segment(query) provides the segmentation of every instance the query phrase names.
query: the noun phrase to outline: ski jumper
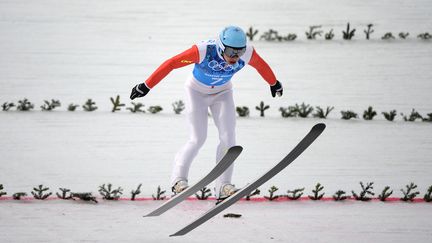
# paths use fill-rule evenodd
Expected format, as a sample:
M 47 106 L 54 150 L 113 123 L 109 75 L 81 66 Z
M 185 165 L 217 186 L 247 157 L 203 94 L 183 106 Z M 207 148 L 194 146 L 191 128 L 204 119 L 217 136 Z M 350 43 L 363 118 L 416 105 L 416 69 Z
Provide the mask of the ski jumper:
M 216 163 L 223 157 L 229 148 L 236 145 L 235 132 L 236 117 L 231 80 L 234 74 L 240 70 L 247 64 L 255 68 L 269 85 L 274 85 L 277 81 L 273 72 L 269 66 L 257 53 L 252 46 L 247 45 L 245 54 L 241 56 L 238 62 L 232 65 L 226 63 L 224 59 L 217 49 L 218 48 L 215 40 L 208 40 L 201 43 L 194 45 L 189 49 L 165 61 L 145 82 L 148 88 L 152 88 L 174 69 L 186 66 L 186 65 L 195 64 L 192 74 L 187 80 L 185 85 L 186 93 L 186 110 L 190 126 L 190 136 L 188 141 L 178 152 L 175 157 L 171 180 L 173 184 L 180 180 L 187 180 L 190 165 L 207 138 L 208 116 L 209 108 L 218 131 L 220 143 L 217 148 Z M 216 180 L 216 193 L 218 193 L 220 187 L 226 184 L 231 184 L 233 169 L 233 164 Z

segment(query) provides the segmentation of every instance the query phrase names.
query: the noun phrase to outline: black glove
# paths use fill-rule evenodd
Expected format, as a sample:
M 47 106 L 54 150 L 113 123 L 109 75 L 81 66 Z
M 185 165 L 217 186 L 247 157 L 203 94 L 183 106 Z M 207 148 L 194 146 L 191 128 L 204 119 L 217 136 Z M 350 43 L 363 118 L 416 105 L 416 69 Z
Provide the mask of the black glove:
M 283 92 L 283 88 L 281 83 L 278 81 L 272 86 L 270 86 L 270 90 L 271 90 L 272 97 L 275 97 L 276 95 L 276 93 L 279 97 L 282 96 Z
M 132 100 L 136 98 L 145 96 L 150 90 L 146 85 L 145 83 L 141 83 L 141 84 L 136 85 L 132 90 L 130 97 L 131 101 Z

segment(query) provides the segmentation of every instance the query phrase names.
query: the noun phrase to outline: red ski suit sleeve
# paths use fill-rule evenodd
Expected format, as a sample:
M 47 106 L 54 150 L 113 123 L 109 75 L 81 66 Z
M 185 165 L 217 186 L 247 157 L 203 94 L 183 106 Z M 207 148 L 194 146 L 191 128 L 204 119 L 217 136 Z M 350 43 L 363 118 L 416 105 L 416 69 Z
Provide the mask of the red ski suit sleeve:
M 185 51 L 167 60 L 158 67 L 145 82 L 148 88 L 152 88 L 156 85 L 174 69 L 180 68 L 189 65 L 193 63 L 199 63 L 199 54 L 197 46 L 193 45 L 192 47 Z
M 254 48 L 251 59 L 248 64 L 255 68 L 258 72 L 264 79 L 271 86 L 276 84 L 277 80 L 275 75 L 270 67 L 258 54 Z
M 158 67 L 150 76 L 145 82 L 148 88 L 152 89 L 155 86 L 164 78 L 174 69 L 180 68 L 191 64 L 199 62 L 199 52 L 197 46 L 193 45 L 192 47 L 181 53 L 167 60 Z M 249 63 L 249 64 L 256 69 L 259 73 L 270 86 L 276 84 L 276 78 L 273 72 L 267 63 L 259 56 L 254 49 Z

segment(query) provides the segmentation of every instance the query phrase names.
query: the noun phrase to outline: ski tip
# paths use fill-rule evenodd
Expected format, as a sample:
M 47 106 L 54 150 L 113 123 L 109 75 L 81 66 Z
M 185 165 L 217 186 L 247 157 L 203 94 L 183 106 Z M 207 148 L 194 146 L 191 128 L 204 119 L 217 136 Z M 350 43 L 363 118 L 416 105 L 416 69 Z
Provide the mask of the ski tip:
M 243 147 L 238 145 L 231 147 L 229 150 L 240 152 L 243 150 Z
M 314 126 L 312 129 L 320 130 L 324 130 L 326 127 L 327 126 L 323 123 L 319 123 L 315 125 Z

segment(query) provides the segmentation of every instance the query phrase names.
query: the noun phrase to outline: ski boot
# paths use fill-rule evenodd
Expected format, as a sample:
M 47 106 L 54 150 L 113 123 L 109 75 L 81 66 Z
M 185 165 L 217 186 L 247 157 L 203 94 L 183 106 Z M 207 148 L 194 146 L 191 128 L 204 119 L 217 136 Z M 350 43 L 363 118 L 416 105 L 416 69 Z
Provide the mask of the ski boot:
M 183 191 L 188 188 L 188 184 L 187 180 L 178 180 L 172 187 L 172 191 L 174 194 L 174 195 L 182 192 Z
M 232 195 L 236 193 L 239 189 L 238 189 L 232 184 L 224 184 L 223 186 L 222 184 L 216 204 L 218 204 Z

